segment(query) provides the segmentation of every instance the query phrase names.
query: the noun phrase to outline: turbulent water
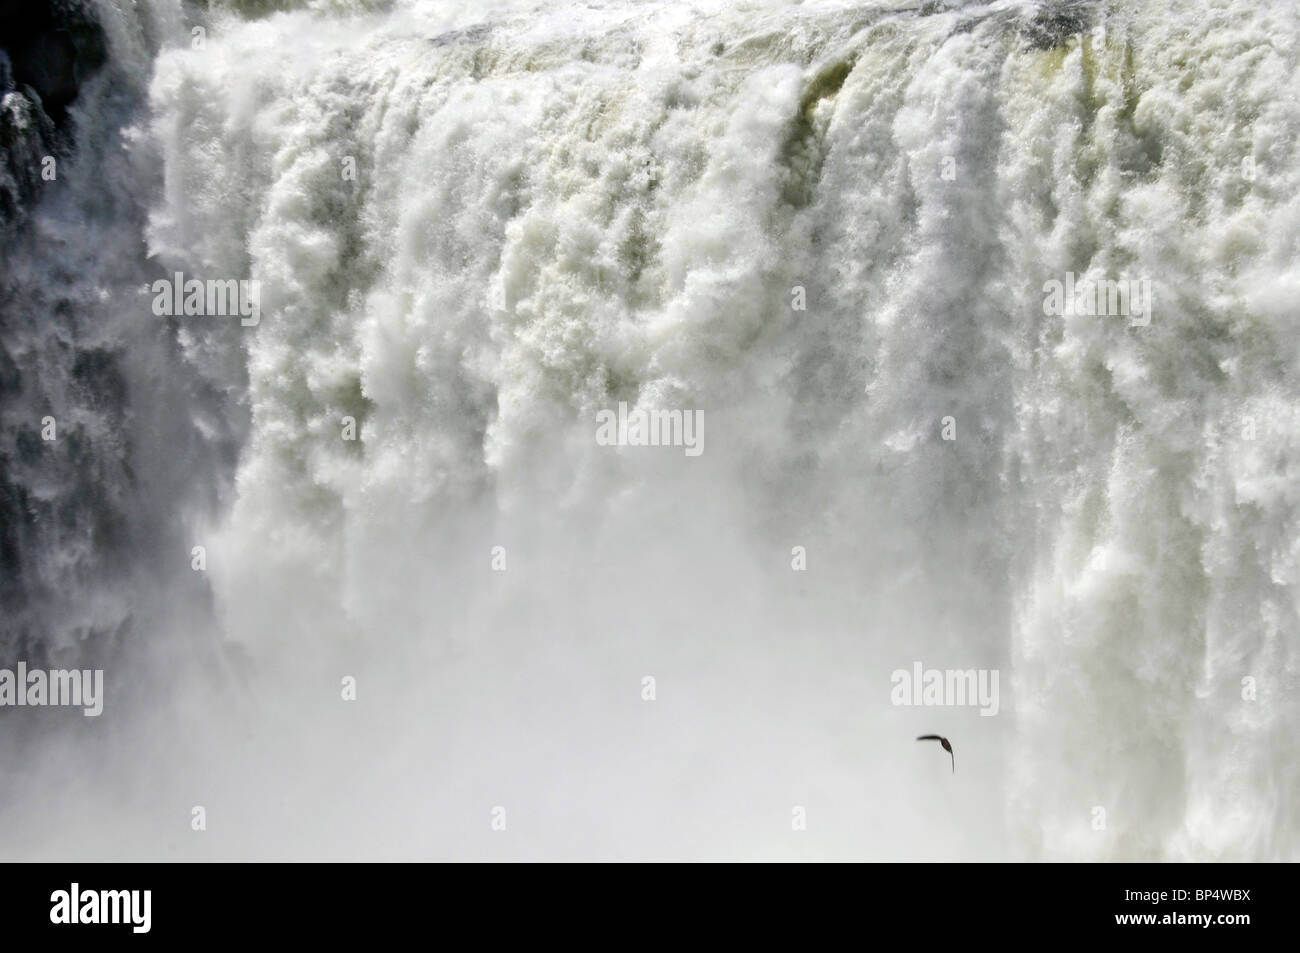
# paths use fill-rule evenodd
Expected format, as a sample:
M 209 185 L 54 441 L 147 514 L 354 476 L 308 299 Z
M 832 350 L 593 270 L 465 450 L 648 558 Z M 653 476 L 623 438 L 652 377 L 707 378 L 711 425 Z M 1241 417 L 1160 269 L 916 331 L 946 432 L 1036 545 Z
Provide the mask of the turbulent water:
M 1223 0 L 1116 3 L 347 2 L 185 5 L 173 0 L 94 0 L 109 56 L 72 105 L 67 159 L 3 241 L 0 488 L 5 512 L 2 659 L 104 666 L 110 689 L 102 720 L 9 709 L 0 809 L 5 857 L 166 857 L 1300 859 L 1300 412 L 1300 56 L 1294 7 Z M 1001 671 L 1000 711 L 891 705 L 891 672 L 914 666 Z M 703 411 L 703 451 L 600 445 L 596 414 L 620 404 Z M 262 319 L 155 315 L 150 283 L 173 276 L 260 281 Z M 1070 275 L 1149 282 L 1151 320 L 1044 312 L 1044 284 Z M 915 735 L 935 731 L 953 739 L 957 771 Z

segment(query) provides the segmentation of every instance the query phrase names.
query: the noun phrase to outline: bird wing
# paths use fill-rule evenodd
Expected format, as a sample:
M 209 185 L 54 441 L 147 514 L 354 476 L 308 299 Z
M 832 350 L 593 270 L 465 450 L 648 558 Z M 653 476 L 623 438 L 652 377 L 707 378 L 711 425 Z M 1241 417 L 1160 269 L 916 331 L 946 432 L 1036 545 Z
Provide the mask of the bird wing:
M 916 740 L 936 740 L 943 741 L 942 736 L 932 734 L 930 735 L 918 736 Z

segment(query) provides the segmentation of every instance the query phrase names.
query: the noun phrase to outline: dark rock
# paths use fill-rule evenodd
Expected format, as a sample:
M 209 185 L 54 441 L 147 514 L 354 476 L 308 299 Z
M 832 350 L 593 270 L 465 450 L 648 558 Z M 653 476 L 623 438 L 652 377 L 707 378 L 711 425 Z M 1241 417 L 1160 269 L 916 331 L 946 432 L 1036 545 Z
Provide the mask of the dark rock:
M 81 87 L 104 63 L 107 57 L 106 39 L 92 7 L 83 0 L 0 0 L 0 49 L 7 55 L 9 70 L 0 68 L 0 79 L 8 71 L 9 88 L 28 86 L 35 91 L 46 114 L 59 124 L 65 120 L 68 108 L 75 100 Z
M 0 236 L 21 222 L 41 186 L 41 164 L 45 156 L 67 154 L 72 134 L 67 130 L 69 109 L 85 84 L 106 62 L 108 53 L 105 35 L 88 0 L 0 0 L 0 98 L 7 99 L 0 109 Z

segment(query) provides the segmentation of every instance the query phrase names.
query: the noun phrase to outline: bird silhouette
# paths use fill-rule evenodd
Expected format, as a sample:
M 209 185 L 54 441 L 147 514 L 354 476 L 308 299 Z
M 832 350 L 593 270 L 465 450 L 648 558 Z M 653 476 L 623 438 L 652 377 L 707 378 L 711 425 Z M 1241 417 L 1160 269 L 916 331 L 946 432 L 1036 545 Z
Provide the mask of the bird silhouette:
M 952 769 L 955 774 L 955 756 L 951 745 L 947 738 L 937 735 L 930 735 L 918 736 L 916 740 L 935 740 L 939 741 L 943 749 L 949 753 L 952 760 Z

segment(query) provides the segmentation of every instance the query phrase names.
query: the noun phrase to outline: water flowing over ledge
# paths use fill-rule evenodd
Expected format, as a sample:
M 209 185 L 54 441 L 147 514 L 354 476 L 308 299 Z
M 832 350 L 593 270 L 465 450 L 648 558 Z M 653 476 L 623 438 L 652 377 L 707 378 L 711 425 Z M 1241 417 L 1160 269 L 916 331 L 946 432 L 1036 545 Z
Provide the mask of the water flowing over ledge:
M 1300 251 L 1296 14 L 1242 3 L 511 3 L 359 2 L 140 4 L 100 2 L 110 61 L 71 106 L 77 176 L 45 196 L 5 267 L 6 338 L 4 492 L 69 515 L 7 542 L 26 621 L 8 651 L 141 653 L 161 676 L 198 657 L 234 727 L 213 731 L 222 760 L 298 804 L 328 778 L 332 743 L 366 758 L 363 774 L 291 831 L 213 767 L 205 785 L 244 823 L 228 850 L 277 852 L 325 835 L 331 852 L 474 854 L 484 837 L 421 822 L 507 790 L 537 813 L 533 855 L 1295 859 L 1298 846 L 1297 394 Z M 964 733 L 960 796 L 911 760 L 916 712 L 890 706 L 890 673 L 924 663 L 1003 670 L 999 715 L 949 712 L 949 737 Z M 258 283 L 261 320 L 154 313 L 145 287 L 172 274 Z M 704 453 L 597 440 L 597 416 L 628 408 L 702 414 Z M 1146 323 L 1102 306 L 1046 308 L 1049 285 L 1148 288 Z M 338 713 L 341 674 L 383 697 L 385 712 Z M 789 804 L 818 803 L 823 837 L 790 844 Z M 623 695 L 651 670 L 667 686 L 652 721 Z M 70 411 L 76 444 L 42 448 L 38 421 Z M 347 804 L 384 804 L 387 818 L 356 821 Z

